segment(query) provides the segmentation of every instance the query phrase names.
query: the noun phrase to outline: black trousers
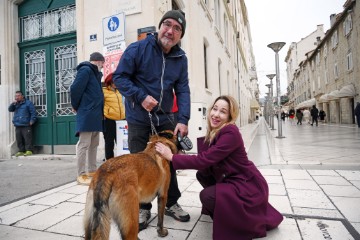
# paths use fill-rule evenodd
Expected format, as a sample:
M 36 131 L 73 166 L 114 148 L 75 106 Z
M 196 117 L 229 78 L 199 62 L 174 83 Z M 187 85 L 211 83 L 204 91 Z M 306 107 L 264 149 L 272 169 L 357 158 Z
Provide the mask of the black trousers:
M 128 124 L 128 144 L 130 153 L 136 153 L 142 151 L 146 148 L 149 138 L 151 134 L 151 127 L 149 126 L 136 125 L 132 124 Z M 173 167 L 170 161 L 170 170 L 171 174 L 170 185 L 168 191 L 168 198 L 166 206 L 170 207 L 176 203 L 181 196 L 180 190 L 179 189 L 176 175 L 176 171 Z M 170 123 L 169 123 L 156 127 L 155 127 L 157 132 L 168 130 L 174 130 L 175 127 Z M 153 207 L 151 203 L 147 203 L 145 204 L 140 204 L 140 208 L 143 209 L 149 210 Z
M 33 151 L 32 132 L 32 127 L 30 126 L 24 126 L 22 127 L 16 127 L 15 132 L 16 130 L 16 137 L 17 145 L 19 149 L 20 152 L 31 151 Z
M 316 122 L 316 127 L 318 124 L 318 117 L 312 117 L 312 124 L 311 125 L 315 124 L 313 123 Z
M 114 148 L 116 140 L 116 120 L 106 119 L 104 121 L 104 132 L 103 132 L 105 144 L 105 159 L 107 160 L 114 157 Z

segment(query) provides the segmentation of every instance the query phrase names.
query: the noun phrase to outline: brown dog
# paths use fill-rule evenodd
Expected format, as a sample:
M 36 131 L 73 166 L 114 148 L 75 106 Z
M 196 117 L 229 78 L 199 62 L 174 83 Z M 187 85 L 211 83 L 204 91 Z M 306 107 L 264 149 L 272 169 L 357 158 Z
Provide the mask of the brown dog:
M 158 217 L 157 232 L 160 237 L 165 237 L 169 232 L 163 227 L 163 223 L 165 208 L 170 180 L 170 163 L 155 151 L 155 142 L 161 142 L 169 146 L 174 154 L 177 152 L 176 138 L 171 131 L 166 131 L 152 136 L 145 150 L 139 153 L 123 155 L 106 161 L 96 172 L 88 189 L 84 218 L 85 240 L 105 240 L 109 239 L 110 227 L 111 218 L 117 225 L 123 240 L 132 240 L 137 239 L 139 224 L 139 203 L 150 203 L 157 195 L 158 199 Z

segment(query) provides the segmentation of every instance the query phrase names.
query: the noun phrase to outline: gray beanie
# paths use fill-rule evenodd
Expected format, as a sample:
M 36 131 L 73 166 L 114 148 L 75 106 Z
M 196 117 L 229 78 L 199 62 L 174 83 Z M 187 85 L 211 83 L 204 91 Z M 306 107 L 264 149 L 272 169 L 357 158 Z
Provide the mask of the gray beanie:
M 90 57 L 90 61 L 103 61 L 104 63 L 105 59 L 104 56 L 100 53 L 99 52 L 95 52 L 91 54 Z
M 181 10 L 171 10 L 167 12 L 166 12 L 162 18 L 161 19 L 159 23 L 159 30 L 161 25 L 164 21 L 165 20 L 169 18 L 176 20 L 182 27 L 182 31 L 181 38 L 183 37 L 185 33 L 186 25 L 185 13 Z

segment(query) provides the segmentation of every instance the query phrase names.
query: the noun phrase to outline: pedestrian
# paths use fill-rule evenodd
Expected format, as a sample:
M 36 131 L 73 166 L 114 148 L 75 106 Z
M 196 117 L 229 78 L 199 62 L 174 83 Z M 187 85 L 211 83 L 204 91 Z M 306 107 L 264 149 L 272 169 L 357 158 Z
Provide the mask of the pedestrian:
M 105 146 L 105 159 L 107 160 L 114 157 L 114 148 L 116 140 L 116 121 L 125 119 L 125 109 L 123 103 L 122 96 L 116 87 L 112 78 L 114 73 L 110 73 L 104 80 L 105 87 L 103 87 L 104 101 L 104 133 L 103 131 Z
M 32 127 L 37 120 L 35 108 L 33 104 L 30 100 L 26 99 L 21 91 L 16 91 L 15 96 L 15 100 L 8 108 L 8 112 L 14 112 L 13 119 L 12 121 L 15 127 L 15 132 L 18 151 L 15 155 L 16 157 L 21 156 L 28 156 L 33 154 L 33 144 L 32 139 L 33 133 Z
M 128 124 L 128 144 L 130 153 L 136 153 L 145 150 L 151 132 L 155 133 L 164 130 L 173 130 L 175 135 L 179 133 L 182 138 L 188 134 L 188 123 L 190 116 L 190 91 L 188 77 L 188 67 L 187 58 L 184 51 L 179 47 L 178 43 L 185 33 L 186 25 L 185 14 L 180 10 L 172 10 L 165 13 L 159 23 L 159 31 L 154 33 L 148 34 L 145 39 L 130 44 L 124 52 L 113 77 L 117 87 L 126 100 L 125 103 L 126 117 Z M 181 196 L 177 181 L 176 172 L 170 163 L 171 179 L 168 194 L 168 200 L 166 206 L 165 214 L 170 216 L 181 222 L 186 222 L 190 220 L 189 214 L 178 205 L 178 200 Z M 139 229 L 141 230 L 146 228 L 151 215 L 152 204 L 140 204 L 139 219 Z M 174 92 L 176 96 L 178 108 L 176 126 L 172 112 Z
M 298 124 L 302 125 L 302 121 L 303 115 L 302 111 L 299 109 L 297 109 L 296 113 L 296 117 L 298 121 L 297 120 L 297 125 L 300 125 Z
M 235 123 L 239 113 L 238 105 L 233 97 L 229 96 L 219 96 L 208 110 L 207 121 L 207 131 L 206 136 L 198 139 L 198 155 L 172 154 L 170 149 L 162 143 L 156 143 L 156 150 L 165 158 L 171 161 L 175 169 L 194 169 L 198 170 L 196 174 L 197 179 L 204 188 L 200 193 L 200 200 L 202 204 L 202 214 L 209 215 L 213 220 L 213 240 L 247 240 L 255 238 L 261 238 L 266 236 L 266 231 L 277 227 L 282 222 L 283 217 L 276 209 L 272 207 L 268 201 L 269 195 L 268 184 L 262 175 L 253 163 L 248 159 L 243 140 L 238 128 Z
M 289 113 L 289 116 L 291 125 L 294 125 L 295 113 L 295 111 L 292 107 L 289 111 L 288 115 Z
M 315 105 L 313 105 L 311 111 L 312 121 L 311 125 L 312 127 L 315 121 L 316 125 L 317 127 L 318 125 L 318 116 L 319 112 Z
M 89 185 L 91 181 L 91 178 L 97 168 L 96 164 L 97 148 L 99 144 L 99 133 L 103 131 L 103 119 L 104 97 L 101 85 L 101 81 L 102 75 L 101 70 L 105 61 L 105 60 L 102 54 L 98 52 L 95 52 L 90 55 L 90 60 L 80 63 L 77 67 L 77 75 L 70 89 L 71 93 L 71 104 L 76 114 L 76 131 L 75 136 L 80 137 L 76 146 L 77 164 L 77 183 L 84 185 Z
M 357 102 L 357 104 L 354 111 L 356 118 L 357 123 L 359 128 L 360 128 L 360 102 Z
M 319 117 L 320 121 L 324 122 L 326 114 L 324 110 L 320 110 L 319 113 Z
M 285 117 L 286 115 L 284 111 L 282 109 L 281 116 L 282 121 L 285 121 Z
M 304 109 L 303 113 L 303 117 L 306 123 L 310 124 L 310 116 L 311 116 L 310 112 L 307 108 L 305 109 Z

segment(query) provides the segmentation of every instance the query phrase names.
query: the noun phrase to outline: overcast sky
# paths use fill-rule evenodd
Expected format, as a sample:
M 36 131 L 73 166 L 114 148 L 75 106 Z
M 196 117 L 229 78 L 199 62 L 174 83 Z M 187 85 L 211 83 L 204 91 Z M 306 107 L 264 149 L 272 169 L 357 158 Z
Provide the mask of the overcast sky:
M 275 73 L 275 52 L 266 46 L 273 42 L 286 42 L 286 44 L 279 53 L 281 94 L 285 94 L 287 85 L 286 64 L 284 61 L 291 42 L 298 42 L 317 29 L 317 25 L 323 24 L 325 32 L 330 28 L 330 15 L 333 13 L 340 13 L 344 9 L 342 7 L 346 0 L 245 0 L 248 11 L 249 20 L 251 29 L 253 50 L 255 57 L 260 93 L 260 97 L 264 97 L 268 88 L 264 85 L 271 81 L 265 76 L 271 73 Z M 276 94 L 276 88 L 273 93 Z

